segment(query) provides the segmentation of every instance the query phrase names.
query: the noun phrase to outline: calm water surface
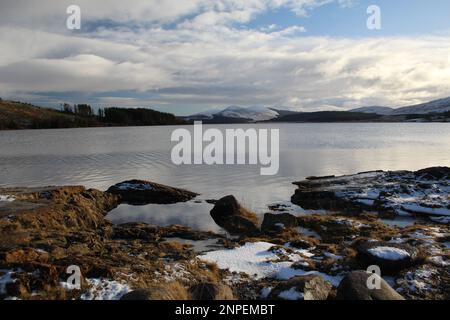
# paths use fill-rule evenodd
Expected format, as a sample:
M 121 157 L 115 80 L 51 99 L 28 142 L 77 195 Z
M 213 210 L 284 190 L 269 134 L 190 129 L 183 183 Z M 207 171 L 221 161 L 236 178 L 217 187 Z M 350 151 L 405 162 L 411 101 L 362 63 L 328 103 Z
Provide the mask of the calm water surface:
M 146 179 L 178 187 L 183 187 L 202 194 L 203 199 L 218 198 L 232 193 L 248 207 L 261 212 L 271 203 L 289 200 L 295 189 L 291 183 L 312 175 L 348 174 L 377 169 L 390 170 L 415 170 L 431 166 L 450 166 L 450 124 L 427 124 L 376 124 L 363 124 L 269 124 L 251 125 L 253 128 L 280 128 L 280 170 L 277 176 L 260 176 L 259 166 L 177 166 L 171 163 L 170 155 L 173 145 L 170 141 L 171 132 L 178 127 L 146 127 L 8 131 L 0 131 L 0 186 L 84 185 L 104 190 L 116 183 L 132 178 Z M 140 208 L 134 217 L 135 220 L 146 220 L 147 210 L 162 212 L 168 209 Z M 249 128 L 249 125 L 220 125 L 213 127 L 222 129 L 235 128 Z M 173 222 L 168 214 L 160 213 L 168 223 Z M 117 219 L 126 220 L 125 213 L 117 214 Z M 179 218 L 181 210 L 174 210 Z M 207 212 L 209 207 L 198 210 Z M 186 215 L 185 219 L 194 220 Z M 204 130 L 210 127 L 205 125 Z

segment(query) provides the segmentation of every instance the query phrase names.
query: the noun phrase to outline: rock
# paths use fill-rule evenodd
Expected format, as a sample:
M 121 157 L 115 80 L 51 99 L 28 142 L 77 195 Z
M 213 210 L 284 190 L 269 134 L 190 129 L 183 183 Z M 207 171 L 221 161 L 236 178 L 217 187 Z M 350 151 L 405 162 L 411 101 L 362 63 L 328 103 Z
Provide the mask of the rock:
M 448 167 L 430 167 L 432 168 L 423 169 L 415 172 L 415 174 L 419 179 L 430 180 L 435 180 L 450 179 L 450 168 Z
M 119 183 L 109 188 L 107 192 L 112 194 L 119 195 L 123 202 L 134 205 L 157 204 L 170 204 L 189 201 L 199 195 L 195 193 L 187 190 L 167 186 L 148 181 L 138 180 L 132 180 Z
M 298 226 L 297 218 L 291 214 L 287 213 L 275 214 L 270 213 L 266 213 L 262 224 L 261 229 L 264 232 L 278 231 L 283 229 L 287 229 L 294 228 Z
M 310 275 L 306 276 L 299 276 L 286 281 L 279 284 L 272 290 L 268 297 L 269 300 L 327 300 L 329 294 L 332 289 L 332 285 L 324 280 L 322 277 L 315 275 Z
M 349 202 L 337 197 L 335 193 L 331 191 L 315 190 L 306 190 L 299 187 L 291 198 L 291 202 L 301 207 L 306 210 L 329 210 L 334 211 L 355 209 Z
M 6 290 L 8 296 L 11 297 L 25 297 L 29 295 L 29 292 L 27 287 L 19 281 L 15 280 L 17 281 L 11 283 L 7 283 L 5 286 L 5 292 Z
M 30 248 L 25 248 L 23 249 L 15 249 L 10 251 L 6 253 L 0 253 L 0 260 L 7 262 L 5 263 L 16 264 L 30 262 L 38 261 L 39 262 L 47 262 L 49 259 L 49 254 L 46 252 L 41 250 L 37 250 Z
M 402 296 L 395 291 L 387 282 L 380 278 L 381 284 L 380 289 L 369 289 L 367 285 L 367 281 L 372 274 L 368 273 L 364 271 L 353 271 L 346 276 L 342 281 L 339 286 L 337 290 L 337 294 L 336 298 L 339 300 L 405 300 Z
M 211 216 L 216 223 L 230 233 L 240 235 L 246 235 L 259 234 L 258 221 L 256 214 L 242 207 L 236 199 L 235 197 L 230 195 L 219 200 L 210 212 Z
M 396 244 L 377 241 L 373 242 L 364 242 L 358 245 L 357 246 L 358 255 L 357 257 L 363 268 L 365 268 L 371 265 L 378 265 L 383 273 L 395 274 L 400 270 L 411 267 L 418 261 L 419 257 L 418 250 L 406 244 Z
M 307 249 L 311 248 L 316 244 L 310 240 L 300 239 L 296 239 L 298 240 L 291 241 L 289 244 L 291 247 L 299 249 Z
M 189 296 L 187 291 L 180 283 L 176 282 L 170 283 L 163 283 L 156 285 L 150 287 L 145 289 L 137 289 L 128 293 L 121 297 L 121 300 L 130 301 L 155 300 L 159 301 L 166 300 L 188 300 Z
M 189 290 L 191 295 L 194 300 L 201 300 L 205 301 L 214 300 L 234 300 L 233 292 L 232 292 L 231 288 L 225 285 L 220 284 L 208 283 L 201 283 L 192 286 Z
M 151 292 L 148 290 L 143 289 L 139 289 L 137 290 L 131 291 L 124 295 L 120 300 L 129 301 L 143 301 L 152 300 L 151 296 Z
M 379 216 L 390 217 L 407 212 L 420 216 L 450 216 L 450 211 L 448 204 L 448 181 L 450 177 L 450 167 L 435 167 L 421 170 L 416 172 L 406 171 L 375 171 L 337 177 L 327 177 L 310 179 L 294 183 L 298 187 L 291 199 L 292 203 L 298 205 L 307 210 L 327 210 L 341 212 L 346 214 L 359 215 L 369 212 L 376 212 Z M 410 199 L 406 202 L 403 200 L 406 196 Z

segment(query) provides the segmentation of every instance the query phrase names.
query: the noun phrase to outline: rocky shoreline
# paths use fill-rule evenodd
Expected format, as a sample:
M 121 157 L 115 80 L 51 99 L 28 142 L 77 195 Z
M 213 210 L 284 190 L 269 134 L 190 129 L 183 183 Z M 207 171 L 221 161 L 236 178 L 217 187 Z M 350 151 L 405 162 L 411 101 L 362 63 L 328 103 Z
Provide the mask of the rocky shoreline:
M 189 229 L 185 226 L 158 226 L 141 223 L 113 224 L 105 218 L 108 213 L 122 203 L 135 205 L 180 203 L 196 199 L 196 193 L 147 181 L 133 180 L 120 183 L 103 192 L 78 186 L 34 188 L 0 188 L 0 299 L 45 299 L 168 300 L 232 300 L 236 299 L 331 300 L 361 299 L 366 300 L 431 299 L 450 299 L 450 226 L 450 168 L 430 168 L 414 172 L 371 172 L 341 177 L 312 177 L 297 183 L 298 188 L 289 203 L 269 206 L 263 218 L 243 207 L 232 195 L 209 202 L 214 204 L 210 217 L 227 232 L 219 234 Z M 364 270 L 373 265 L 380 266 L 382 276 L 381 289 L 369 290 L 366 284 L 369 274 Z M 67 282 L 69 265 L 81 268 L 81 288 L 74 288 Z M 400 216 L 413 218 L 415 222 L 404 226 L 386 223 L 382 219 L 394 219 Z M 311 212 L 299 214 L 297 205 Z

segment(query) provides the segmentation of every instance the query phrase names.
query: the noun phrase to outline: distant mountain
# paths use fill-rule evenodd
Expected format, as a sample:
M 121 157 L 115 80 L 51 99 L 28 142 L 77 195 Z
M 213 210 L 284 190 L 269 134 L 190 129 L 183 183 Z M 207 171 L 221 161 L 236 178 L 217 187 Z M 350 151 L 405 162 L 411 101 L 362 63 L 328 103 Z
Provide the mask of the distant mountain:
M 283 111 L 281 112 L 275 109 L 259 106 L 255 106 L 246 108 L 238 106 L 230 106 L 223 110 L 219 111 L 210 111 L 199 113 L 184 118 L 187 120 L 194 121 L 198 121 L 202 120 L 208 122 L 218 123 L 229 122 L 233 123 L 240 122 L 251 122 L 266 121 L 274 119 L 279 117 Z
M 450 97 L 448 98 L 440 99 L 425 103 L 393 109 L 395 108 L 376 106 L 364 107 L 350 110 L 349 112 L 373 113 L 375 114 L 388 116 L 411 115 L 441 114 L 450 111 Z
M 395 115 L 419 114 L 441 113 L 450 112 L 450 97 L 447 98 L 441 99 L 421 104 L 410 106 L 400 108 L 394 110 L 392 114 Z
M 389 115 L 393 113 L 395 109 L 388 107 L 375 106 L 372 106 L 368 107 L 364 107 L 350 110 L 350 112 L 369 113 L 371 113 L 381 115 Z
M 239 118 L 248 119 L 252 121 L 265 121 L 273 119 L 278 117 L 280 115 L 275 111 L 265 107 L 255 106 L 247 108 L 236 106 L 230 106 L 216 115 L 231 118 Z
M 443 99 L 437 100 L 426 103 L 396 109 L 388 107 L 378 106 L 371 106 L 358 108 L 347 111 L 298 112 L 288 110 L 284 107 L 267 107 L 257 106 L 249 107 L 231 106 L 221 110 L 213 110 L 181 118 L 190 122 L 195 121 L 201 121 L 212 124 L 227 123 L 277 122 L 327 122 L 380 121 L 393 122 L 412 121 L 418 117 L 423 121 L 438 121 L 448 119 L 448 115 L 444 114 L 450 112 L 450 97 Z
M 288 115 L 291 115 L 296 114 L 301 112 L 296 111 L 286 110 L 286 109 L 282 107 L 278 108 L 279 107 L 275 108 L 270 108 L 270 109 L 278 113 L 280 117 Z M 281 108 L 283 109 L 280 109 Z

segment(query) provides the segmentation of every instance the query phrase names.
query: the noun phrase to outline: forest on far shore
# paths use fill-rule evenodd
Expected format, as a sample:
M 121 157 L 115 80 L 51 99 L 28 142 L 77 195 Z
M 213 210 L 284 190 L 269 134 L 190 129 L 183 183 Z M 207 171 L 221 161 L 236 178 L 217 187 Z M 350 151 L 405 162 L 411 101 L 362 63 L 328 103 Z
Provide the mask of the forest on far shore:
M 90 105 L 84 104 L 75 105 L 63 104 L 61 110 L 39 107 L 31 104 L 13 101 L 0 100 L 0 130 L 35 129 L 69 128 L 86 127 L 121 126 L 142 126 L 165 125 L 175 125 L 185 123 L 172 114 L 165 113 L 149 109 L 141 108 L 134 109 L 130 108 L 119 108 L 115 107 L 98 109 L 97 113 Z

